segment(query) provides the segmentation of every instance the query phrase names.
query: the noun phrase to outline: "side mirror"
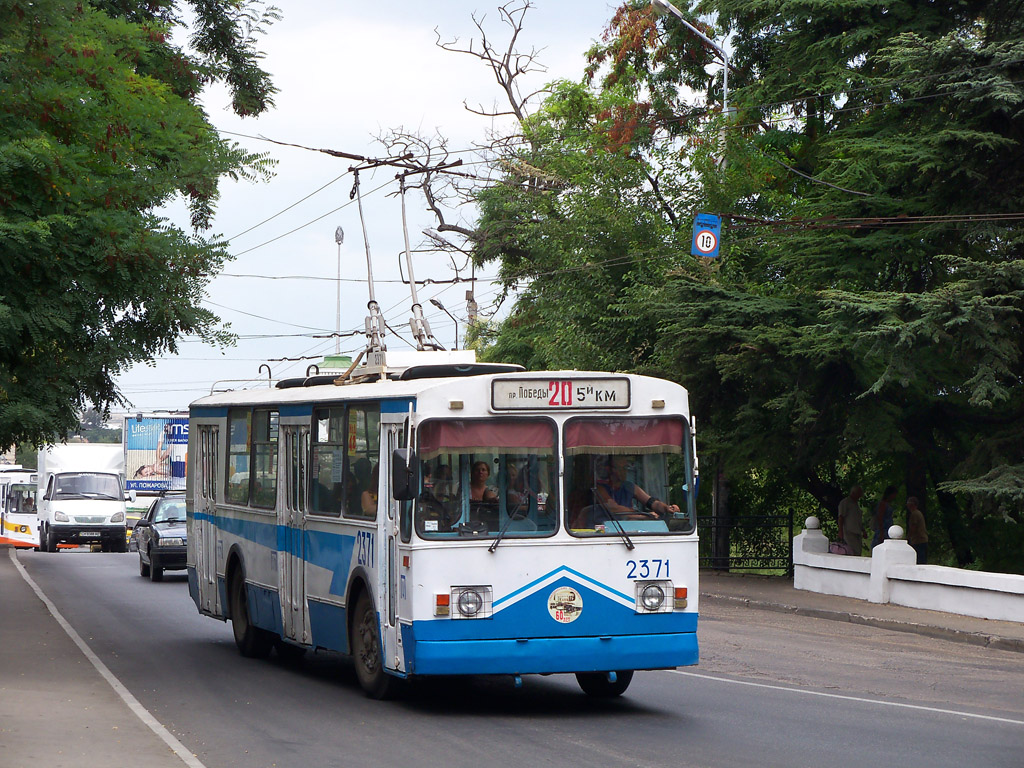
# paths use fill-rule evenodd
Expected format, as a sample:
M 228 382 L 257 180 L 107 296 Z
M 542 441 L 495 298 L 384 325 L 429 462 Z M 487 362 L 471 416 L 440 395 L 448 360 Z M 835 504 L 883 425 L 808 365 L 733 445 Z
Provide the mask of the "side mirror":
M 417 457 L 407 449 L 397 449 L 392 453 L 391 477 L 392 495 L 396 500 L 407 501 L 415 498 L 419 482 L 419 463 Z
M 126 496 L 126 500 L 133 502 L 135 502 L 137 498 L 136 491 L 134 490 L 128 490 Z
M 139 528 L 150 527 L 151 523 L 148 520 L 142 519 L 135 523 L 135 528 Z

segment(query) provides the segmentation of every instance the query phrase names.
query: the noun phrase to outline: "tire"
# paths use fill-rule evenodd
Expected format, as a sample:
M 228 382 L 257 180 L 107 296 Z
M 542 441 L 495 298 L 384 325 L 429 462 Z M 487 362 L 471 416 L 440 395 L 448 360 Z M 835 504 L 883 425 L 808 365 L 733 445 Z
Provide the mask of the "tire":
M 145 578 L 150 576 L 150 566 L 143 561 L 141 553 L 139 555 L 139 568 L 140 576 Z
M 47 527 L 46 551 L 56 553 L 58 550 L 58 538 L 56 533 L 51 529 Z
M 159 582 L 163 581 L 164 572 L 164 568 L 154 565 L 151 557 L 150 568 L 150 580 L 153 582 Z
M 233 572 L 230 587 L 231 624 L 235 641 L 241 655 L 251 658 L 267 658 L 273 646 L 273 637 L 266 631 L 252 625 L 250 621 L 244 579 L 240 568 Z
M 358 680 L 366 695 L 370 698 L 380 700 L 391 698 L 397 690 L 398 679 L 386 673 L 383 667 L 379 624 L 369 595 L 364 590 L 357 599 L 351 627 L 350 647 Z
M 128 551 L 127 544 L 127 539 L 120 539 L 115 542 L 111 548 L 113 552 L 120 553 L 124 553 Z
M 39 534 L 39 541 L 38 550 L 41 552 L 48 552 L 47 543 L 46 532 L 44 527 L 40 525 Z
M 616 671 L 616 682 L 609 682 L 607 673 L 576 673 L 577 681 L 583 691 L 588 695 L 595 698 L 612 698 L 622 695 L 630 685 L 634 672 L 629 670 Z

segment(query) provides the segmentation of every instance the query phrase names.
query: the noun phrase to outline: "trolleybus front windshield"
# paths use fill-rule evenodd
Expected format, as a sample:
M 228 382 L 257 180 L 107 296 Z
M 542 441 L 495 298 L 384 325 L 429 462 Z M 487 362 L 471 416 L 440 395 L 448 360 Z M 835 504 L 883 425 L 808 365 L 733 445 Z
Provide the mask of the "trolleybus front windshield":
M 566 522 L 571 533 L 583 536 L 616 536 L 623 532 L 645 534 L 693 533 L 695 525 L 694 494 L 690 493 L 692 471 L 688 432 L 684 420 L 669 418 L 574 418 L 564 425 Z
M 421 485 L 415 505 L 415 521 L 418 534 L 426 538 L 492 537 L 512 538 L 552 535 L 558 524 L 556 481 L 556 435 L 554 423 L 545 419 L 482 419 L 478 420 L 434 420 L 423 423 L 418 433 Z

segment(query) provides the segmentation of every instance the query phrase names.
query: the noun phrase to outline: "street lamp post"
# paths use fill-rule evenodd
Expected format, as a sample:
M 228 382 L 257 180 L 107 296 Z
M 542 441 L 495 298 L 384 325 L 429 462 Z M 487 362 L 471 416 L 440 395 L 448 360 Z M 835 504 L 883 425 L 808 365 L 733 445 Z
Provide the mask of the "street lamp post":
M 672 4 L 666 0 L 651 0 L 651 5 L 657 14 L 672 14 L 690 31 L 694 34 L 720 58 L 724 65 L 723 74 L 723 118 L 728 116 L 728 94 L 729 56 L 725 49 L 717 44 L 692 24 L 686 20 L 681 11 Z M 725 165 L 724 147 L 721 165 Z
M 337 301 L 336 324 L 335 355 L 340 355 L 340 338 L 341 316 L 341 246 L 344 240 L 344 233 L 343 229 L 340 225 L 335 232 L 335 240 L 337 244 L 337 274 L 336 291 Z
M 447 314 L 452 320 L 455 327 L 455 341 L 453 349 L 458 350 L 458 333 L 457 320 L 437 298 L 431 298 L 430 302 L 435 306 Z

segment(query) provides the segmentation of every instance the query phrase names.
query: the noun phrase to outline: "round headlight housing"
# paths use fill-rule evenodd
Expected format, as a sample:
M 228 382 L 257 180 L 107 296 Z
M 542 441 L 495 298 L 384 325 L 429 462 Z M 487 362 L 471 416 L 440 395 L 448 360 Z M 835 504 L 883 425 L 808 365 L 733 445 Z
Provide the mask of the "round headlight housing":
M 655 612 L 659 611 L 665 604 L 666 596 L 665 590 L 659 584 L 648 584 L 642 589 L 640 597 L 641 603 L 643 607 L 646 611 Z
M 480 612 L 483 607 L 484 601 L 483 597 L 478 591 L 471 589 L 466 589 L 458 595 L 457 605 L 460 615 L 468 617 L 476 616 Z

